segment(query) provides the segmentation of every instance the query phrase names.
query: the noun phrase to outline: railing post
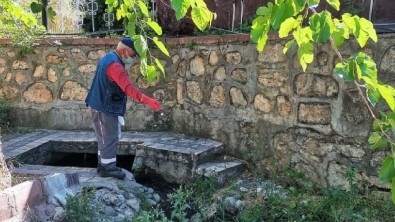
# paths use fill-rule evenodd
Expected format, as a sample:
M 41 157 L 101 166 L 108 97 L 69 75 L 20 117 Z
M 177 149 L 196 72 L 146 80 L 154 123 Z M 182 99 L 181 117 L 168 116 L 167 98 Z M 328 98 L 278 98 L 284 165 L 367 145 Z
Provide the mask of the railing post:
M 43 7 L 42 8 L 42 24 L 45 28 L 47 32 L 48 30 L 47 16 L 46 9 L 48 5 L 48 0 L 41 0 L 42 2 Z
M 95 32 L 95 25 L 94 18 L 97 13 L 98 9 L 98 4 L 96 0 L 89 0 L 88 2 L 88 6 L 87 10 L 89 15 L 91 15 L 92 23 L 92 31 Z

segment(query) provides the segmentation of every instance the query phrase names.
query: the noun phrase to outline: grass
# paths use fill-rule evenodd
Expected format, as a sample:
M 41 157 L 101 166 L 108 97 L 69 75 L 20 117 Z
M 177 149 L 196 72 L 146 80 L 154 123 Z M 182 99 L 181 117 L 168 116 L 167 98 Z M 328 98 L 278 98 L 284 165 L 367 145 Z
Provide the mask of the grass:
M 366 191 L 364 194 L 358 188 L 354 180 L 355 171 L 349 170 L 347 174 L 351 189 L 349 190 L 344 190 L 337 188 L 319 188 L 311 183 L 298 172 L 290 173 L 289 168 L 284 174 L 289 176 L 281 178 L 294 181 L 287 183 L 294 185 L 285 187 L 281 191 L 275 183 L 268 183 L 267 194 L 271 192 L 271 195 L 265 195 L 261 193 L 253 192 L 248 193 L 239 191 L 241 190 L 234 180 L 222 187 L 220 187 L 213 178 L 197 178 L 194 182 L 187 186 L 181 187 L 171 194 L 172 207 L 171 218 L 167 218 L 165 213 L 158 209 L 153 210 L 145 209 L 138 215 L 139 221 L 144 221 L 144 218 L 156 218 L 152 221 L 198 221 L 217 222 L 222 221 L 237 222 L 272 221 L 281 222 L 296 221 L 319 222 L 364 222 L 379 221 L 384 222 L 395 221 L 395 206 L 391 201 L 389 192 Z M 242 208 L 236 211 L 228 211 L 224 203 L 224 199 L 230 196 L 234 196 L 241 200 L 244 204 Z

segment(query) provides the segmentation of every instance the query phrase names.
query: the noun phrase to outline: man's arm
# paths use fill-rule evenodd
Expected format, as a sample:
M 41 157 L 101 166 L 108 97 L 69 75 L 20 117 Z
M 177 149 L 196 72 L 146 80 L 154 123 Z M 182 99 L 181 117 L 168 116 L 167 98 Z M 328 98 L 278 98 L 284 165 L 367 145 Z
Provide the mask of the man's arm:
M 143 94 L 139 89 L 132 85 L 127 76 L 126 71 L 123 66 L 119 63 L 117 62 L 112 62 L 108 67 L 106 71 L 107 75 L 110 80 L 116 82 L 120 88 L 124 91 L 126 95 L 136 100 L 141 103 L 143 103 L 147 105 L 152 109 L 157 110 L 161 110 L 161 108 L 160 103 L 156 100 L 149 97 Z

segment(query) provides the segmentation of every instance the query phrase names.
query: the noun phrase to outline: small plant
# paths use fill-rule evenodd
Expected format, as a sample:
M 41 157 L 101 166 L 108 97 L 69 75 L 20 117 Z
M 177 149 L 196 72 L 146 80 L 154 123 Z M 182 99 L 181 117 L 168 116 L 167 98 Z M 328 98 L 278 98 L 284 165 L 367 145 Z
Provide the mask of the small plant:
M 87 222 L 94 221 L 94 218 L 97 218 L 97 215 L 100 211 L 100 205 L 93 205 L 92 202 L 95 196 L 95 189 L 88 187 L 84 187 L 81 192 L 74 196 L 68 195 L 66 198 L 65 217 L 66 221 Z
M 240 212 L 236 217 L 236 221 L 239 222 L 258 222 L 263 221 L 263 216 L 264 212 L 262 206 L 258 204 L 254 204 L 254 205 L 248 208 L 241 211 Z
M 190 50 L 193 50 L 196 45 L 196 44 L 192 42 L 187 44 L 187 48 Z
M 188 205 L 188 200 L 191 196 L 191 190 L 181 187 L 175 191 L 175 193 L 169 195 L 169 198 L 172 204 L 171 220 L 172 220 L 176 219 L 177 221 L 182 222 L 188 221 L 187 216 L 186 210 L 191 208 L 189 204 Z
M 162 210 L 154 209 L 151 211 L 141 211 L 134 219 L 135 222 L 170 222 L 172 221 L 168 219 Z
M 264 150 L 260 141 L 255 137 L 254 137 L 252 138 L 251 139 L 251 148 L 243 153 L 242 154 L 243 159 L 254 164 L 255 164 L 264 158 Z
M 4 104 L 0 104 L 0 129 L 1 129 L 0 133 L 8 132 L 11 126 L 11 115 L 10 117 L 11 111 L 11 107 L 8 105 Z

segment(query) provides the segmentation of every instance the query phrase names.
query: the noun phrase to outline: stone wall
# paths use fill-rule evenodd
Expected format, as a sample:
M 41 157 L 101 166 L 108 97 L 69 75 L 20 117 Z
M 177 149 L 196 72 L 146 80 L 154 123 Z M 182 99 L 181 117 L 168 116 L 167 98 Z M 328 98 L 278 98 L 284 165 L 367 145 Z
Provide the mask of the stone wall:
M 129 69 L 130 80 L 145 93 L 161 101 L 165 108 L 163 114 L 153 112 L 143 105 L 129 101 L 125 130 L 170 130 L 200 137 L 208 137 L 225 143 L 228 155 L 256 162 L 270 172 L 276 168 L 289 167 L 304 171 L 315 181 L 324 186 L 347 186 L 346 169 L 351 166 L 359 170 L 356 176 L 362 186 L 383 186 L 377 178 L 377 171 L 385 155 L 384 151 L 372 152 L 366 143 L 372 120 L 359 98 L 356 88 L 350 84 L 346 84 L 332 72 L 337 59 L 329 45 L 321 45 L 316 48 L 314 61 L 304 73 L 298 62 L 295 49 L 285 56 L 282 52 L 284 41 L 271 35 L 264 52 L 258 53 L 248 35 L 165 38 L 171 57 L 162 56 L 156 49 L 152 53 L 159 56 L 165 65 L 166 77 L 148 85 L 138 71 L 138 63 Z M 107 52 L 114 49 L 117 39 L 58 39 L 39 42 L 32 55 L 20 56 L 18 50 L 3 41 L 0 50 L 0 97 L 3 102 L 9 102 L 13 107 L 13 120 L 18 126 L 61 129 L 91 129 L 90 115 L 83 101 L 90 86 L 98 59 Z M 395 70 L 392 65 L 395 55 L 395 39 L 393 35 L 380 35 L 378 44 L 369 44 L 365 51 L 377 61 L 381 81 L 395 85 Z M 348 41 L 340 52 L 346 56 L 359 49 L 355 42 Z

